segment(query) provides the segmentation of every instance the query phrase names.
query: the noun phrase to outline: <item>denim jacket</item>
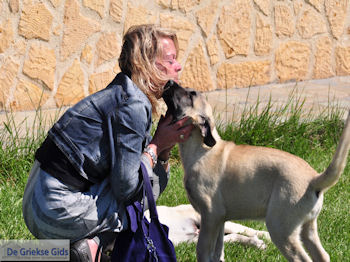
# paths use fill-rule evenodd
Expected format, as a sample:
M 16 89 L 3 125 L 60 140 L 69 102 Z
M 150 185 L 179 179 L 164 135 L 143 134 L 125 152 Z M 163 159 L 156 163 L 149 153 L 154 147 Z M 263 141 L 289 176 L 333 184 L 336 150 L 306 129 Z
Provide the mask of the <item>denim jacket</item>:
M 57 146 L 62 151 L 82 177 L 96 183 L 109 176 L 112 190 L 118 202 L 127 200 L 134 194 L 139 184 L 139 176 L 140 162 L 143 161 L 151 178 L 153 173 L 149 162 L 145 157 L 141 157 L 144 148 L 149 142 L 151 138 L 150 134 L 152 122 L 152 110 L 150 102 L 145 94 L 134 84 L 130 78 L 123 73 L 119 73 L 111 83 L 104 89 L 87 97 L 65 112 L 49 131 L 48 135 Z M 160 172 L 168 176 L 164 170 L 157 165 L 156 173 Z

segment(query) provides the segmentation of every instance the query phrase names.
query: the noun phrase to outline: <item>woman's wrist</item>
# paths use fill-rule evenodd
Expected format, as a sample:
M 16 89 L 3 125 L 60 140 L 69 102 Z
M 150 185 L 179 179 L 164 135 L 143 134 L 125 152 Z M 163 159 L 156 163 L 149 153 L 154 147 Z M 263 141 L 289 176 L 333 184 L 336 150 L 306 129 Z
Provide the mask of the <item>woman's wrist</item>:
M 166 150 L 166 151 L 160 153 L 158 157 L 158 163 L 160 163 L 163 167 L 166 172 L 169 172 L 170 168 L 169 161 L 170 154 L 170 150 Z
M 166 166 L 168 165 L 168 161 L 170 156 L 171 148 L 166 149 L 160 152 L 158 149 L 159 149 L 156 143 L 154 143 L 151 141 L 144 150 L 144 153 L 147 154 L 152 163 L 153 167 L 159 162 L 164 166 Z
M 148 155 L 148 156 L 152 163 L 152 165 L 154 168 L 157 163 L 158 157 L 157 152 L 158 154 L 157 150 L 157 146 L 153 144 L 149 144 L 144 150 L 143 153 L 147 155 Z
M 161 152 L 160 153 L 158 156 L 158 160 L 162 161 L 165 162 L 163 161 L 168 161 L 170 156 L 171 148 L 169 149 L 167 149 Z

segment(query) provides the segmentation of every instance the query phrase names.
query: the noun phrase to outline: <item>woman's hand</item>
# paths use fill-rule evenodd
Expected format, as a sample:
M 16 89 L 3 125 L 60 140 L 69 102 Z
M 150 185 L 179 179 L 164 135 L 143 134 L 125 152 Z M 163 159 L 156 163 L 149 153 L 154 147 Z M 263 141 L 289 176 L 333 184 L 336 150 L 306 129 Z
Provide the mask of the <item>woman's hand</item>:
M 152 140 L 149 146 L 153 147 L 156 151 L 154 152 L 162 159 L 168 159 L 170 151 L 175 145 L 177 143 L 186 141 L 190 135 L 194 125 L 188 123 L 189 119 L 190 118 L 186 117 L 174 123 L 171 123 L 172 119 L 172 115 L 166 114 L 166 116 L 161 116 L 156 130 Z

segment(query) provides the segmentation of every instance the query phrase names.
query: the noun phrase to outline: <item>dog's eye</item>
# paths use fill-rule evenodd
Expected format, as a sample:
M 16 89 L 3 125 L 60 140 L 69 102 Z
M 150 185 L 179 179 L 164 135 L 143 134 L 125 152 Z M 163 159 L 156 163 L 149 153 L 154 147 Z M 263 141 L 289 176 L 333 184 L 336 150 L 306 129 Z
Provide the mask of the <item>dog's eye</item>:
M 197 96 L 197 92 L 195 91 L 191 91 L 190 94 L 190 96 Z
M 196 92 L 194 91 L 192 91 L 188 93 L 188 97 L 190 101 L 191 105 L 190 103 L 190 106 L 193 107 L 193 97 L 196 96 Z
M 201 115 L 199 118 L 199 123 L 197 124 L 201 125 L 205 125 L 206 121 L 207 123 L 207 118 L 206 117 Z

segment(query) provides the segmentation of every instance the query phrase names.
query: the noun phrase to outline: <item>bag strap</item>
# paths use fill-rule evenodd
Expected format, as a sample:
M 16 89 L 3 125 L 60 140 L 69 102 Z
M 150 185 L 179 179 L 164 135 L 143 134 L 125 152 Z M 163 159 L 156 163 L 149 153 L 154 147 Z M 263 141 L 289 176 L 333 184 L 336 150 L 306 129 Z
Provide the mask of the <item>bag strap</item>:
M 144 186 L 144 191 L 145 191 L 148 203 L 148 207 L 150 212 L 150 215 L 151 219 L 158 218 L 158 217 L 155 200 L 154 199 L 153 193 L 149 178 L 147 170 L 143 163 L 141 161 L 141 171 L 143 176 Z

